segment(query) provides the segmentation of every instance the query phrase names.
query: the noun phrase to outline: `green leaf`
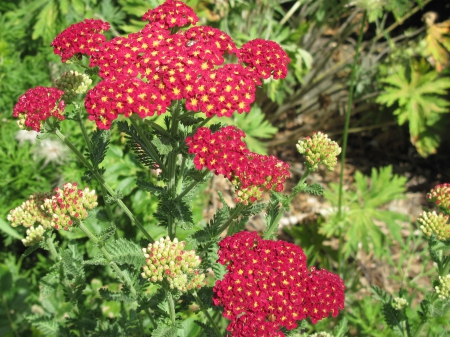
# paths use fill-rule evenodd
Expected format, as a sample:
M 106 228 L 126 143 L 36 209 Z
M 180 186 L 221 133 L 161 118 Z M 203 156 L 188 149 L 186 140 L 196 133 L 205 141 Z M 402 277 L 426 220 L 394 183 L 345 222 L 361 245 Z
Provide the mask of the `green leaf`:
M 178 333 L 178 328 L 174 326 L 172 326 L 166 325 L 160 322 L 158 322 L 158 327 L 152 332 L 151 337 L 178 337 L 177 331 Z
M 173 147 L 169 144 L 164 144 L 161 140 L 160 138 L 155 138 L 151 141 L 154 146 L 155 146 L 157 150 L 160 154 L 165 155 L 169 154 L 173 149 Z
M 450 299 L 438 299 L 429 305 L 429 317 L 442 317 L 448 314 L 448 313 L 450 309 Z
M 0 217 L 0 230 L 10 236 L 17 239 L 22 240 L 23 238 L 23 236 L 22 236 L 8 223 L 2 219 Z
M 334 337 L 345 337 L 349 329 L 348 326 L 348 320 L 344 317 L 339 323 L 333 330 Z
M 106 155 L 110 141 L 111 134 L 110 130 L 104 130 L 98 129 L 92 133 L 90 142 L 92 146 L 92 152 L 87 151 L 87 156 L 91 161 L 93 166 L 97 168 L 99 164 L 103 161 Z
M 134 298 L 129 296 L 125 293 L 123 291 L 119 292 L 112 292 L 108 289 L 104 288 L 100 288 L 102 289 L 99 289 L 99 293 L 102 298 L 107 301 L 115 301 L 127 303 L 134 303 L 135 299 Z
M 324 194 L 324 188 L 318 184 L 316 183 L 315 183 L 311 185 L 308 185 L 302 190 L 303 192 L 315 195 L 320 196 Z
M 164 188 L 156 185 L 149 181 L 138 179 L 137 184 L 137 185 L 139 188 L 152 193 L 155 195 L 158 195 L 164 191 Z
M 116 240 L 108 241 L 105 246 L 106 250 L 111 254 L 113 261 L 120 265 L 123 264 L 129 264 L 134 266 L 135 268 L 140 269 L 145 263 L 145 258 L 143 254 L 142 249 L 137 244 L 132 241 L 122 238 Z
M 208 325 L 205 324 L 197 320 L 193 321 L 199 326 L 201 327 L 206 337 L 222 337 L 219 335 L 217 335 L 214 329 Z
M 105 242 L 108 240 L 115 234 L 116 230 L 116 226 L 114 225 L 112 225 L 101 231 L 97 237 L 100 242 Z
M 29 316 L 25 316 L 28 321 L 42 333 L 46 336 L 53 336 L 57 334 L 59 330 L 59 327 L 54 317 L 50 317 L 38 315 L 27 315 Z
M 440 139 L 435 132 L 427 133 L 429 125 L 433 125 L 435 128 L 440 126 L 438 122 L 440 118 L 439 114 L 448 113 L 449 102 L 441 97 L 447 94 L 447 90 L 450 89 L 450 78 L 440 77 L 437 71 L 430 71 L 425 59 L 420 62 L 413 62 L 409 68 L 399 66 L 397 71 L 390 76 L 381 81 L 387 84 L 385 88 L 386 92 L 380 95 L 376 101 L 389 107 L 395 104 L 399 107 L 394 112 L 398 117 L 398 121 L 400 125 L 408 121 L 411 140 L 421 155 L 425 157 L 435 152 Z

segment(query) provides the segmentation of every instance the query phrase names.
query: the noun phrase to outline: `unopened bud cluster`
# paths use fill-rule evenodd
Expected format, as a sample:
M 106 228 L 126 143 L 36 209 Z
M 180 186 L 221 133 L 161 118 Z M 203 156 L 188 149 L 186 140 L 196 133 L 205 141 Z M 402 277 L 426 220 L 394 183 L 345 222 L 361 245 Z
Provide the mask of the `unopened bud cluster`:
M 403 310 L 408 306 L 408 302 L 406 299 L 399 297 L 397 297 L 393 299 L 392 306 L 395 310 Z
M 27 235 L 25 239 L 22 239 L 24 246 L 32 246 L 41 241 L 43 241 L 44 237 L 43 235 L 44 235 L 45 230 L 42 226 L 42 225 L 37 226 L 39 227 L 33 228 L 35 227 L 30 227 L 26 232 Z
M 427 199 L 432 202 L 433 202 L 439 207 L 446 211 L 450 211 L 450 184 L 448 183 L 443 183 L 445 184 L 436 185 L 427 195 Z
M 450 274 L 447 275 L 442 277 L 443 276 L 439 276 L 439 285 L 435 287 L 436 293 L 437 293 L 439 298 L 442 299 L 450 299 Z
M 200 289 L 204 284 L 205 275 L 199 272 L 196 268 L 200 265 L 201 259 L 196 255 L 194 250 L 184 251 L 185 242 L 179 242 L 176 238 L 172 241 L 168 236 L 159 240 L 152 244 L 149 244 L 147 248 L 143 248 L 144 255 L 146 259 L 146 265 L 143 266 L 143 271 L 142 276 L 152 282 L 157 282 L 161 283 L 165 280 L 168 282 L 170 289 L 177 289 L 184 292 L 194 289 Z
M 63 228 L 66 230 L 73 225 L 73 219 L 85 219 L 88 215 L 87 211 L 97 206 L 97 197 L 94 190 L 91 191 L 87 186 L 84 190 L 77 189 L 77 183 L 66 183 L 62 189 L 57 188 L 51 193 L 43 193 L 31 195 L 29 200 L 25 201 L 22 205 L 17 207 L 11 211 L 7 218 L 13 227 L 21 225 L 29 228 L 33 227 L 35 223 L 40 223 L 43 229 L 53 228 L 57 230 Z
M 316 132 L 318 133 L 313 133 L 313 137 L 307 137 L 303 140 L 299 140 L 296 146 L 299 153 L 305 155 L 306 159 L 305 165 L 308 169 L 312 171 L 317 170 L 319 164 L 323 164 L 329 170 L 333 170 L 333 169 L 337 162 L 337 156 L 341 153 L 341 149 L 336 142 L 329 139 L 327 135 L 321 132 Z
M 64 95 L 62 97 L 66 104 L 70 104 L 75 100 L 77 96 L 81 94 L 86 93 L 92 83 L 92 81 L 88 75 L 80 73 L 72 70 L 64 73 L 60 78 L 56 80 L 54 86 L 60 90 L 64 91 Z
M 444 241 L 450 239 L 450 227 L 448 223 L 447 223 L 449 216 L 441 213 L 439 214 L 433 211 L 434 212 L 423 212 L 421 216 L 417 220 L 420 225 L 420 228 L 425 235 L 430 236 L 433 234 L 435 234 L 439 240 L 443 240 Z

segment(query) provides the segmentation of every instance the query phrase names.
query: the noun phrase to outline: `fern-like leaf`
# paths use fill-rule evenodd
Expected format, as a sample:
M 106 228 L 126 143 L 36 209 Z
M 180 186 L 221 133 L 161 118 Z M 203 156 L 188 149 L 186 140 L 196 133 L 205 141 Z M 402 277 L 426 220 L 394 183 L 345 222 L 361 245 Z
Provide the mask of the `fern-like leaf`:
M 122 121 L 117 123 L 118 127 L 120 131 L 125 133 L 128 140 L 128 144 L 139 160 L 143 165 L 153 169 L 158 168 L 155 162 L 155 158 L 152 157 L 152 151 L 149 149 L 144 141 L 133 127 L 130 127 L 126 122 Z M 145 133 L 145 137 L 150 141 L 151 141 L 153 137 L 150 133 Z
M 87 151 L 87 156 L 91 161 L 93 166 L 97 168 L 100 163 L 104 160 L 109 145 L 111 134 L 110 130 L 104 130 L 98 129 L 92 133 L 91 138 L 92 151 Z
M 50 336 L 55 335 L 58 333 L 59 329 L 58 323 L 56 321 L 54 317 L 50 317 L 38 315 L 30 315 L 26 316 L 26 318 L 29 322 L 46 336 Z
M 131 303 L 135 302 L 135 298 L 127 295 L 125 292 L 112 292 L 108 289 L 104 288 L 100 288 L 102 289 L 99 289 L 99 293 L 102 298 L 107 301 L 114 301 L 127 303 Z
M 106 250 L 110 253 L 114 262 L 120 265 L 125 264 L 133 265 L 135 268 L 140 269 L 145 263 L 145 258 L 141 249 L 137 244 L 132 241 L 127 240 L 121 237 L 120 239 L 107 242 L 105 246 Z

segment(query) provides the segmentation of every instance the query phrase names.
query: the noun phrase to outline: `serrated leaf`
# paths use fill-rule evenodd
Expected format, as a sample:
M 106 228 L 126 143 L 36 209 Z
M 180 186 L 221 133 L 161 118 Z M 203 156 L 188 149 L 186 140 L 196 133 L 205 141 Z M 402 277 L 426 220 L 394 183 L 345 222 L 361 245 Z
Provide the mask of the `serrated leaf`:
M 54 317 L 50 317 L 38 315 L 29 315 L 24 317 L 26 317 L 26 318 L 29 322 L 46 336 L 52 336 L 57 334 L 59 330 L 59 326 Z
M 145 258 L 143 254 L 142 249 L 135 243 L 123 238 L 116 240 L 108 241 L 105 246 L 106 250 L 110 253 L 114 262 L 120 265 L 123 264 L 129 264 L 134 266 L 135 268 L 140 269 L 145 263 Z
M 315 183 L 311 185 L 308 185 L 302 189 L 303 192 L 308 193 L 314 195 L 320 196 L 324 194 L 324 189 L 323 187 L 316 183 Z
M 163 155 L 166 155 L 172 151 L 173 147 L 169 144 L 164 144 L 161 140 L 160 138 L 154 138 L 151 142 L 156 148 L 159 153 Z
M 87 151 L 87 154 L 92 163 L 94 167 L 98 167 L 98 166 L 104 159 L 109 145 L 111 134 L 110 130 L 104 130 L 98 129 L 92 133 L 90 141 L 91 143 L 92 151 Z
M 449 312 L 450 308 L 450 299 L 438 299 L 429 305 L 429 317 L 442 317 L 446 315 Z
M 139 188 L 152 193 L 155 195 L 158 195 L 164 191 L 164 188 L 156 185 L 149 181 L 138 179 L 136 184 Z
M 389 294 L 383 289 L 377 286 L 371 286 L 370 290 L 372 294 L 372 297 L 377 300 L 382 302 L 383 303 L 390 303 L 392 298 L 393 297 Z
M 116 230 L 116 226 L 114 225 L 113 225 L 101 231 L 97 237 L 99 241 L 104 242 L 105 242 L 108 240 L 115 234 Z
M 344 316 L 339 323 L 333 330 L 334 337 L 345 337 L 349 329 L 348 326 L 348 321 Z
M 108 289 L 104 288 L 100 288 L 102 289 L 99 289 L 99 293 L 102 298 L 107 301 L 115 301 L 127 303 L 131 303 L 136 302 L 134 298 L 129 296 L 122 291 L 123 292 L 112 292 Z
M 421 62 L 413 62 L 409 68 L 399 66 L 398 71 L 381 81 L 389 85 L 385 87 L 386 92 L 377 97 L 376 101 L 389 107 L 395 104 L 399 106 L 394 113 L 398 116 L 398 120 L 400 125 L 407 121 L 409 122 L 409 129 L 411 136 L 411 141 L 416 147 L 420 154 L 425 157 L 436 150 L 435 144 L 439 140 L 435 137 L 428 140 L 431 135 L 426 133 L 427 129 L 430 124 L 437 128 L 439 125 L 439 114 L 447 113 L 450 103 L 446 100 L 439 97 L 447 94 L 447 90 L 450 89 L 450 78 L 440 77 L 437 71 L 429 71 L 429 67 L 423 59 Z
M 160 322 L 158 322 L 158 327 L 152 332 L 151 337 L 177 337 L 177 333 L 178 329 L 177 327 L 173 326 L 166 325 Z

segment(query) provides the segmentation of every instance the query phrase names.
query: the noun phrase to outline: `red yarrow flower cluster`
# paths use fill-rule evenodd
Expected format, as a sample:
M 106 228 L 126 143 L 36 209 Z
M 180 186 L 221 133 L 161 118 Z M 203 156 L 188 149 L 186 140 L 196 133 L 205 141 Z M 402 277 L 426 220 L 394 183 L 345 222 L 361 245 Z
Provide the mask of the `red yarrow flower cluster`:
M 21 129 L 32 130 L 39 132 L 44 121 L 51 117 L 54 117 L 60 120 L 65 120 L 64 114 L 65 104 L 61 97 L 63 96 L 64 92 L 55 88 L 38 86 L 29 90 L 19 98 L 13 110 L 13 116 L 19 118 L 18 124 Z
M 447 212 L 450 210 L 450 183 L 443 183 L 445 184 L 440 184 L 435 186 L 426 196 L 429 201 L 433 202 L 440 208 Z
M 190 24 L 194 25 L 198 22 L 198 18 L 193 10 L 183 2 L 179 0 L 168 0 L 163 4 L 154 9 L 148 11 L 142 16 L 143 21 L 148 21 L 161 24 L 168 28 L 177 27 L 182 27 Z
M 283 326 L 288 330 L 296 329 L 298 321 L 309 317 L 313 323 L 326 317 L 331 313 L 334 318 L 344 307 L 344 296 L 345 286 L 342 280 L 336 275 L 326 270 L 308 269 L 306 265 L 306 256 L 301 248 L 293 244 L 282 241 L 263 240 L 254 232 L 241 232 L 222 240 L 219 244 L 219 263 L 227 265 L 227 272 L 223 280 L 217 281 L 213 289 L 214 293 L 213 301 L 215 305 L 224 307 L 223 316 L 231 320 L 227 329 L 233 337 L 262 337 L 285 336 L 280 330 Z
M 82 22 L 77 23 L 72 25 L 59 34 L 57 36 L 51 44 L 54 49 L 54 53 L 61 56 L 62 62 L 65 62 L 75 55 L 80 54 L 91 55 L 100 48 L 106 39 L 102 32 L 106 31 L 110 28 L 110 24 L 101 20 L 87 19 Z
M 237 54 L 239 60 L 245 63 L 249 67 L 255 70 L 257 77 L 261 77 L 267 79 L 272 76 L 275 79 L 285 78 L 287 74 L 287 66 L 290 60 L 286 53 L 276 42 L 260 39 L 255 39 L 244 44 L 239 50 Z
M 85 104 L 86 109 L 90 112 L 89 119 L 97 121 L 97 124 L 100 129 L 109 129 L 112 121 L 114 120 L 121 114 L 128 117 L 133 113 L 137 113 L 140 117 L 144 118 L 148 116 L 153 116 L 156 111 L 159 115 L 165 112 L 171 102 L 165 97 L 155 88 L 137 78 L 121 77 L 115 81 L 107 80 L 102 81 L 93 89 L 89 91 L 86 97 Z
M 105 86 L 112 90 L 111 95 L 119 96 L 118 100 L 128 95 L 124 91 L 123 78 L 127 76 L 132 83 L 143 82 L 149 85 L 140 85 L 140 90 L 144 90 L 147 98 L 152 97 L 148 106 L 139 100 L 142 104 L 130 104 L 124 114 L 120 110 L 104 111 L 105 101 L 96 103 L 94 99 L 104 99 L 104 96 L 94 93 L 88 96 L 85 106 L 91 120 L 94 120 L 99 128 L 108 129 L 119 114 L 126 116 L 137 114 L 142 117 L 152 116 L 171 105 L 171 100 L 185 100 L 187 109 L 196 112 L 203 112 L 208 116 L 230 116 L 235 112 L 241 113 L 250 111 L 250 105 L 255 99 L 256 86 L 261 85 L 261 79 L 270 77 L 281 78 L 286 75 L 289 58 L 279 45 L 274 42 L 258 39 L 247 43 L 239 50 L 228 35 L 216 28 L 200 26 L 182 30 L 177 28 L 196 24 L 198 19 L 192 9 L 179 0 L 169 0 L 160 6 L 145 13 L 142 20 L 151 21 L 141 30 L 124 37 L 116 37 L 107 42 L 101 32 L 109 28 L 108 24 L 99 20 L 86 20 L 70 27 L 57 36 L 52 45 L 64 62 L 75 55 L 84 54 L 90 57 L 89 67 L 98 67 L 100 76 L 104 79 L 92 91 L 102 91 Z M 240 56 L 238 64 L 224 65 L 224 53 L 235 53 Z M 155 110 L 141 113 L 155 106 Z M 108 102 L 117 101 L 108 97 Z
M 193 136 L 186 139 L 190 154 L 195 154 L 194 163 L 198 171 L 206 167 L 217 175 L 222 174 L 226 177 L 234 184 L 238 191 L 236 201 L 246 204 L 255 201 L 261 197 L 263 191 L 274 190 L 280 192 L 284 189 L 284 183 L 286 178 L 290 178 L 289 165 L 272 156 L 259 155 L 250 151 L 242 139 L 245 135 L 245 133 L 233 126 L 227 126 L 213 133 L 206 127 L 199 128 Z

